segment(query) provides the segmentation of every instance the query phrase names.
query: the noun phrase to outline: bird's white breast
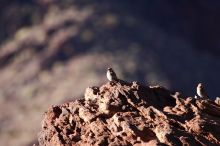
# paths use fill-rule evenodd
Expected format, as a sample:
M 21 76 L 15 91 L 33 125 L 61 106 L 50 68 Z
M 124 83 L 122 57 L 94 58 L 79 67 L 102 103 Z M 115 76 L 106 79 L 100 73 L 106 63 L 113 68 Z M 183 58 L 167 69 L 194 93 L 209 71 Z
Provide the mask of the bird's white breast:
M 112 81 L 113 79 L 112 75 L 111 75 L 110 71 L 107 71 L 107 74 L 106 74 L 109 81 Z

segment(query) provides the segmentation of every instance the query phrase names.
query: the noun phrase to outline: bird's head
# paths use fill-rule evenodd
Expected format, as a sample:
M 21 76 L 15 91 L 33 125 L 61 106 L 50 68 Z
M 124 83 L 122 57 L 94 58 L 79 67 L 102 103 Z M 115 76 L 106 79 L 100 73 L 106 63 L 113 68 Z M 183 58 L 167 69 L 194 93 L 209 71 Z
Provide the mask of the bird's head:
M 203 87 L 203 84 L 201 83 L 200 82 L 197 86 L 197 88 L 199 88 Z
M 107 70 L 112 71 L 112 68 L 107 68 Z

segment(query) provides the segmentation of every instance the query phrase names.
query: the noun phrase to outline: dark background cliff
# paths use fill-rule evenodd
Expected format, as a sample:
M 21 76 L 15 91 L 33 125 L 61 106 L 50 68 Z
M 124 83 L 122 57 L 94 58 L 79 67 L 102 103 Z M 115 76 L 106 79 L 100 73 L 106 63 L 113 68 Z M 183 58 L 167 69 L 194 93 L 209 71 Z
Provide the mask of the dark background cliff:
M 118 74 L 118 76 L 126 80 L 136 80 L 144 84 L 152 85 L 159 84 L 174 90 L 182 91 L 184 95 L 194 96 L 196 84 L 203 81 L 212 99 L 219 95 L 218 87 L 220 70 L 219 56 L 220 54 L 220 45 L 219 41 L 220 37 L 220 2 L 216 0 L 210 1 L 201 0 L 191 1 L 187 0 L 178 2 L 174 1 L 142 0 L 137 1 L 127 0 L 118 1 L 114 0 L 109 1 L 105 0 L 100 1 L 82 0 L 76 0 L 72 1 L 66 0 L 61 1 L 53 0 L 14 0 L 10 1 L 2 0 L 0 6 L 0 86 L 0 108 L 1 112 L 0 121 L 0 143 L 3 145 L 31 145 L 37 137 L 36 135 L 40 128 L 41 115 L 51 104 L 58 104 L 70 100 L 81 97 L 86 87 L 100 84 L 106 81 L 105 76 L 105 71 L 108 66 L 112 66 Z

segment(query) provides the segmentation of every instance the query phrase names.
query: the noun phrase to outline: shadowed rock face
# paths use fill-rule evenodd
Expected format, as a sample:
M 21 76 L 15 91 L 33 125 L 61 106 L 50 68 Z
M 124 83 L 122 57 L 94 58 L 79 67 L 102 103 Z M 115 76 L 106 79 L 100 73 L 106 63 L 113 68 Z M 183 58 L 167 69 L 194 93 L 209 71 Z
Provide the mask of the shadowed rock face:
M 213 101 L 204 99 L 195 99 L 191 97 L 185 97 L 178 92 L 173 93 L 162 87 L 158 86 L 150 87 L 141 85 L 136 82 L 130 83 L 122 81 L 116 83 L 109 82 L 99 87 L 90 87 L 86 89 L 84 99 L 74 101 L 51 107 L 45 114 L 42 124 L 42 129 L 38 137 L 39 145 L 57 145 L 61 146 L 82 145 L 137 145 L 174 145 L 178 146 L 183 145 L 188 145 L 192 146 L 197 145 L 220 145 L 220 106 Z

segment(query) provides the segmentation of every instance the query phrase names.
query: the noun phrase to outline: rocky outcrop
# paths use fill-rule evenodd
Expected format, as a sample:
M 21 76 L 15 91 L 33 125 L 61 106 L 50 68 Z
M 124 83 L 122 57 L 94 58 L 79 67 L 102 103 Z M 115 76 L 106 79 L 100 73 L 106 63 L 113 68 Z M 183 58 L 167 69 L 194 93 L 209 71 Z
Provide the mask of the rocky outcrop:
M 84 99 L 82 99 L 51 107 L 45 114 L 42 124 L 42 129 L 38 137 L 39 145 L 54 145 L 58 146 L 85 145 L 154 145 L 192 145 L 220 145 L 220 106 L 213 101 L 205 99 L 195 99 L 191 97 L 185 97 L 181 94 L 179 92 L 173 93 L 162 87 L 158 86 L 150 87 L 141 85 L 136 82 L 130 83 L 122 81 L 117 83 L 109 82 L 99 87 L 90 87 L 86 89 Z
M 0 11 L 0 109 L 1 112 L 0 119 L 0 145 L 5 146 L 12 145 L 21 146 L 30 145 L 36 141 L 36 131 L 40 131 L 39 124 L 42 119 L 41 114 L 49 105 L 60 104 L 72 97 L 81 97 L 84 90 L 88 85 L 99 85 L 105 80 L 104 73 L 107 66 L 115 67 L 120 76 L 152 84 L 157 83 L 164 86 L 182 90 L 187 95 L 193 95 L 196 81 L 201 81 L 209 85 L 208 92 L 211 97 L 215 97 L 219 95 L 218 91 L 220 68 L 220 56 L 219 41 L 220 35 L 219 22 L 220 8 L 219 1 L 164 1 L 128 0 L 124 1 L 108 0 L 99 1 L 91 0 L 5 0 L 1 0 Z M 188 71 L 183 71 L 186 67 Z

